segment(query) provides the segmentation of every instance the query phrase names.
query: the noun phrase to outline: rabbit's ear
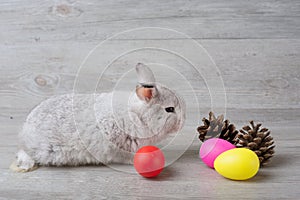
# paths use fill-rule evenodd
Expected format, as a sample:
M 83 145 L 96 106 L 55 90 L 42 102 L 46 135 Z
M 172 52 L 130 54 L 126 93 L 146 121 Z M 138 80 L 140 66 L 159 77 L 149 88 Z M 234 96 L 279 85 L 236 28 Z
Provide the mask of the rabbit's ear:
M 148 86 L 155 86 L 155 80 L 154 75 L 151 69 L 145 65 L 141 63 L 138 63 L 136 66 L 136 70 L 138 78 L 138 82 L 143 86 L 145 85 Z
M 148 86 L 138 85 L 136 88 L 136 93 L 139 98 L 144 101 L 149 102 L 154 96 L 155 98 L 156 92 L 156 88 L 153 86 Z

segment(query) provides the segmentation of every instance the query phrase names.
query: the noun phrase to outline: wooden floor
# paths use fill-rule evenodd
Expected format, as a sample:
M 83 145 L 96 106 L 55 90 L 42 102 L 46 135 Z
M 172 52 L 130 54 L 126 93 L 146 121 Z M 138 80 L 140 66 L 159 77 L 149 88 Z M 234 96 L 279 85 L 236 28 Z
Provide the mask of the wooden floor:
M 82 1 L 68 0 L 42 1 L 0 0 L 0 199 L 174 199 L 298 199 L 300 194 L 300 91 L 300 2 L 295 0 L 279 1 L 272 0 L 232 1 L 217 0 L 165 1 Z M 182 149 L 185 144 L 191 144 L 180 158 L 167 167 L 157 179 L 145 179 L 134 173 L 132 166 L 117 166 L 107 167 L 93 166 L 73 168 L 65 168 L 43 167 L 31 173 L 20 174 L 11 172 L 8 168 L 14 157 L 17 147 L 17 135 L 27 114 L 36 104 L 52 95 L 75 92 L 99 92 L 113 89 L 117 85 L 121 90 L 133 87 L 136 81 L 129 74 L 123 77 L 124 73 L 133 68 L 137 62 L 156 63 L 154 70 L 158 80 L 171 87 L 183 96 L 187 102 L 189 116 L 182 134 L 185 138 L 176 142 L 166 156 L 171 156 Z M 197 138 L 196 128 L 211 109 L 219 114 L 224 113 L 238 128 L 252 120 L 260 122 L 271 130 L 276 144 L 275 156 L 269 166 L 262 168 L 254 178 L 247 181 L 232 181 L 224 178 L 204 165 L 198 158 L 200 143 Z M 205 49 L 190 45 L 195 41 L 202 45 Z M 110 67 L 104 72 L 99 84 L 97 82 L 106 65 Z M 201 72 L 194 73 L 192 66 L 187 59 Z M 92 50 L 103 41 L 99 48 Z M 89 53 L 90 57 L 83 62 Z

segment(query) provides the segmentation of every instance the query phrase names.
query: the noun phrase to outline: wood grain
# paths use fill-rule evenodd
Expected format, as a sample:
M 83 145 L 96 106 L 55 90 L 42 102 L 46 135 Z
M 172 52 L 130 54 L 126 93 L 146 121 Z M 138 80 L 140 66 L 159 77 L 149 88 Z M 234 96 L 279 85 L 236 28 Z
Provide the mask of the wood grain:
M 0 158 L 0 199 L 54 199 L 135 199 L 208 199 L 297 199 L 300 194 L 298 188 L 300 180 L 299 134 L 300 116 L 300 2 L 295 0 L 278 1 L 274 0 L 258 1 L 221 0 L 159 1 L 140 1 L 134 0 L 100 1 L 96 0 L 82 1 L 64 0 L 42 1 L 0 0 Z M 166 169 L 158 179 L 150 180 L 144 179 L 134 174 L 119 172 L 107 167 L 51 168 L 42 168 L 29 174 L 16 174 L 8 171 L 8 167 L 13 158 L 17 148 L 17 134 L 26 116 L 34 106 L 49 96 L 73 92 L 76 81 L 80 83 L 74 90 L 82 92 L 100 92 L 112 90 L 116 86 L 119 90 L 135 88 L 136 81 L 134 73 L 129 72 L 137 62 L 161 63 L 153 67 L 158 80 L 176 91 L 188 101 L 188 112 L 198 119 L 187 120 L 185 134 L 189 133 L 195 135 L 193 143 L 180 159 Z M 276 154 L 271 165 L 262 169 L 255 178 L 245 182 L 230 181 L 219 176 L 216 172 L 205 167 L 198 159 L 198 150 L 200 145 L 196 137 L 196 127 L 212 108 L 212 96 L 221 98 L 213 99 L 214 111 L 218 113 L 226 111 L 226 117 L 240 127 L 252 119 L 261 122 L 272 131 L 276 144 Z M 116 59 L 103 74 L 101 81 L 97 84 L 99 77 L 105 66 L 100 64 L 103 59 L 111 58 L 117 52 L 123 53 L 136 47 L 156 47 L 160 45 L 180 54 L 146 48 L 128 53 Z M 79 67 L 90 51 L 101 42 L 108 41 L 95 52 L 102 52 L 87 61 L 88 65 L 78 73 Z M 218 70 L 213 69 L 205 51 L 196 50 L 190 45 L 190 41 L 196 41 L 204 47 L 215 63 Z M 195 65 L 201 70 L 197 74 L 184 58 L 199 58 Z M 148 31 L 141 27 L 159 27 L 170 30 L 166 35 L 164 31 Z M 137 29 L 138 31 L 122 34 L 108 40 L 108 38 L 123 31 Z M 182 147 L 183 141 L 175 145 L 172 154 Z M 220 86 L 219 78 L 223 80 L 224 88 Z M 196 95 L 198 102 L 194 104 Z

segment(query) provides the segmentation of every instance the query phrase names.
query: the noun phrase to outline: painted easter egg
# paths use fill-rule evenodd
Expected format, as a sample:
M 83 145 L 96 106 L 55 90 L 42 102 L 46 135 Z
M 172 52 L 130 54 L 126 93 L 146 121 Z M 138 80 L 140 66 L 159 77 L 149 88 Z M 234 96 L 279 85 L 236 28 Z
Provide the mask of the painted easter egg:
M 212 168 L 214 168 L 214 162 L 217 157 L 222 153 L 228 150 L 235 148 L 235 145 L 234 145 L 227 141 L 222 139 L 217 138 L 213 138 L 205 141 L 201 146 L 199 153 L 199 155 L 203 162 L 208 166 Z
M 214 162 L 214 166 L 216 171 L 221 175 L 229 179 L 238 180 L 244 180 L 249 179 L 256 175 L 259 169 L 259 159 L 255 152 L 245 148 L 236 148 L 224 152 L 217 157 Z

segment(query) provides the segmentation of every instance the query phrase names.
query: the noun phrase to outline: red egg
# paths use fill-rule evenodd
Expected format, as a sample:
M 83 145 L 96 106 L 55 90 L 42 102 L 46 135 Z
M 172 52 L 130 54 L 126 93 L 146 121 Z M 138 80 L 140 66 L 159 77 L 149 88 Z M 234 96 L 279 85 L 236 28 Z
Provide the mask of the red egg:
M 134 166 L 137 172 L 142 176 L 148 178 L 154 177 L 160 174 L 163 169 L 165 164 L 165 160 L 163 152 L 158 148 L 154 146 L 144 146 L 137 151 L 134 157 Z

